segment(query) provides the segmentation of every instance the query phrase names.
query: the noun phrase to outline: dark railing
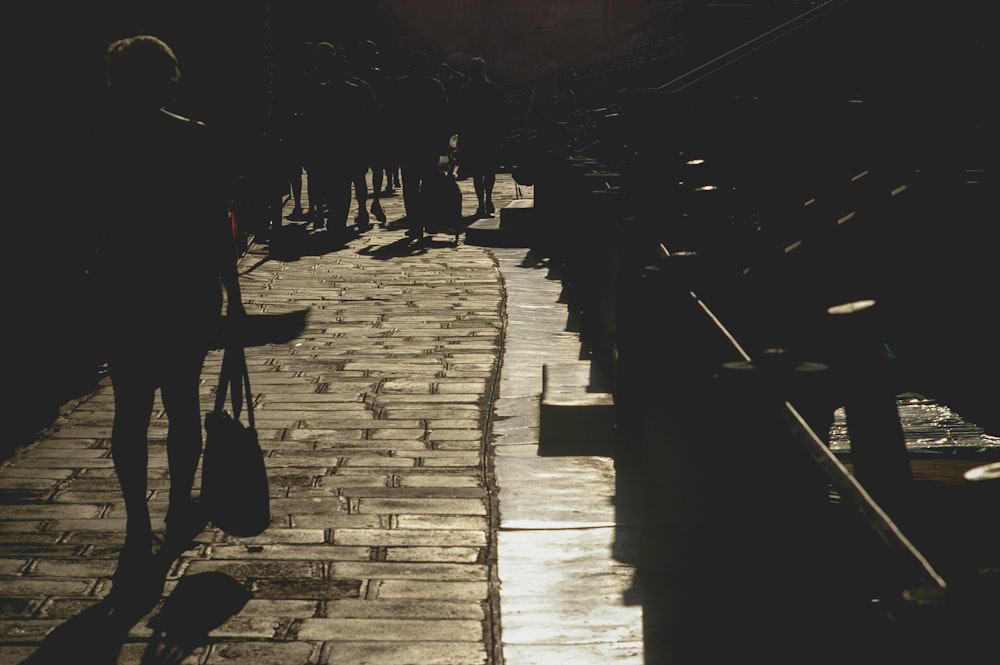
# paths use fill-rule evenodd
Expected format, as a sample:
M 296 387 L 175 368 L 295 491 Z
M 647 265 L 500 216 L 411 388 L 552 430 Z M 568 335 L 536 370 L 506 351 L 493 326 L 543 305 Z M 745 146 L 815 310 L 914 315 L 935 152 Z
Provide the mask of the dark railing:
M 533 165 L 535 208 L 545 223 L 540 241 L 560 265 L 591 361 L 610 366 L 624 456 L 638 456 L 646 485 L 647 539 L 675 546 L 652 550 L 648 567 L 671 617 L 700 617 L 707 626 L 751 624 L 760 635 L 760 597 L 739 597 L 749 579 L 767 580 L 765 592 L 779 608 L 765 620 L 791 631 L 865 612 L 877 598 L 881 615 L 898 618 L 949 594 L 954 574 L 966 585 L 974 573 L 940 557 L 942 548 L 923 523 L 895 397 L 908 389 L 971 407 L 971 419 L 1000 431 L 979 393 L 996 396 L 994 342 L 989 342 L 983 285 L 990 283 L 983 228 L 996 195 L 982 140 L 992 121 L 981 104 L 962 105 L 959 86 L 934 80 L 955 95 L 947 105 L 910 103 L 920 95 L 898 79 L 908 78 L 878 57 L 889 27 L 911 24 L 905 10 L 842 1 L 822 3 L 657 86 L 622 90 L 611 105 L 589 108 L 560 128 L 570 140 L 538 142 Z M 847 412 L 850 454 L 837 456 L 828 445 L 830 423 L 838 406 Z M 933 307 L 942 300 L 962 308 L 950 333 Z M 891 96 L 883 91 L 888 70 L 894 72 Z M 868 40 L 851 40 L 858 29 Z

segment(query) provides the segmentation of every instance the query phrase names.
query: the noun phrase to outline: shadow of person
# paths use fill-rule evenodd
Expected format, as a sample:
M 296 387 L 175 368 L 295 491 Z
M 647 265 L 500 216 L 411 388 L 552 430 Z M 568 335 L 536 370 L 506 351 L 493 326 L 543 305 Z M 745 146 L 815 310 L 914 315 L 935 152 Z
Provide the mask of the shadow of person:
M 378 260 L 390 260 L 390 259 L 413 255 L 416 244 L 411 241 L 411 239 L 405 237 L 393 241 L 384 245 L 369 245 L 359 250 L 357 254 L 371 257 Z
M 215 337 L 212 341 L 211 348 L 219 350 L 232 346 L 252 347 L 273 344 L 285 344 L 298 337 L 306 327 L 310 310 L 306 308 L 301 308 L 286 312 L 272 312 L 250 313 L 237 317 L 223 316 Z
M 156 664 L 181 663 L 196 649 L 209 643 L 209 632 L 223 624 L 242 609 L 252 596 L 252 592 L 233 578 L 221 572 L 206 572 L 183 577 L 162 605 L 160 611 L 149 620 L 147 626 L 154 630 L 141 662 L 148 665 Z
M 105 598 L 55 628 L 47 635 L 38 649 L 20 665 L 53 665 L 76 661 L 82 659 L 93 665 L 116 665 L 121 649 L 133 627 L 155 604 L 122 603 Z

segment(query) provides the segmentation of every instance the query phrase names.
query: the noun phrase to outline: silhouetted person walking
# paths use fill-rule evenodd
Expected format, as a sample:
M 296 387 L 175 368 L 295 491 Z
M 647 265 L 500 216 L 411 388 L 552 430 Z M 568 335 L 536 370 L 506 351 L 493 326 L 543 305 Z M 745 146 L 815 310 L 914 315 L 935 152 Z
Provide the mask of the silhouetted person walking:
M 304 199 L 308 198 L 308 191 L 304 183 L 303 172 L 305 167 L 303 153 L 306 140 L 305 129 L 303 125 L 303 104 L 304 94 L 309 82 L 312 44 L 304 42 L 299 48 L 293 51 L 293 58 L 282 67 L 275 99 L 275 116 L 277 117 L 282 150 L 282 166 L 286 170 L 293 207 L 288 217 L 289 221 L 305 221 L 309 219 L 304 206 Z
M 480 57 L 474 57 L 468 63 L 468 80 L 456 93 L 456 116 L 458 128 L 458 147 L 460 170 L 472 178 L 478 204 L 476 212 L 477 217 L 491 216 L 495 209 L 492 198 L 496 175 L 500 165 L 500 150 L 510 123 L 509 101 L 502 90 L 487 75 L 486 61 Z
M 345 235 L 347 218 L 350 212 L 352 187 L 359 172 L 366 171 L 368 162 L 365 151 L 365 128 L 371 121 L 375 112 L 375 101 L 369 87 L 349 80 L 345 54 L 329 42 L 319 42 L 314 49 L 318 84 L 314 85 L 307 103 L 305 114 L 311 168 L 309 186 L 310 196 L 319 195 L 321 210 L 327 230 L 339 236 Z M 361 217 L 357 223 L 367 226 L 368 213 L 363 195 L 367 192 L 358 192 Z
M 102 220 L 102 236 L 92 272 L 100 309 L 95 312 L 113 385 L 115 410 L 110 450 L 126 508 L 126 536 L 114 577 L 112 597 L 127 600 L 159 595 L 168 562 L 181 553 L 207 524 L 191 493 L 202 450 L 202 411 L 199 394 L 201 369 L 222 311 L 224 286 L 228 297 L 227 312 L 233 316 L 245 314 L 238 297 L 235 244 L 227 208 L 227 182 L 221 172 L 222 158 L 205 125 L 165 110 L 179 75 L 177 57 L 168 45 L 154 36 L 139 35 L 111 43 L 105 54 L 109 105 L 100 127 L 96 192 L 114 195 L 114 202 L 100 201 L 89 217 Z M 148 430 L 158 389 L 168 418 L 166 444 L 170 485 L 160 557 L 154 556 L 154 530 L 147 498 Z
M 393 183 L 390 169 L 390 159 L 391 139 L 386 127 L 391 121 L 388 114 L 393 107 L 393 93 L 392 86 L 394 82 L 381 66 L 379 47 L 371 40 L 365 40 L 356 45 L 350 63 L 353 76 L 370 87 L 376 104 L 376 111 L 364 128 L 370 161 L 369 165 L 372 171 L 371 212 L 381 224 L 388 221 L 380 201 L 383 181 L 386 177 L 390 192 Z M 361 175 L 363 185 L 367 169 Z M 364 209 L 359 207 L 359 216 Z M 359 199 L 359 206 L 363 205 Z
M 399 148 L 403 196 L 408 226 L 407 235 L 412 239 L 418 240 L 423 238 L 425 224 L 418 201 L 422 182 L 438 165 L 439 157 L 447 152 L 449 135 L 448 116 L 448 98 L 443 85 L 429 74 L 426 54 L 420 51 L 413 51 L 407 57 L 405 74 L 398 79 L 396 108 L 399 133 Z

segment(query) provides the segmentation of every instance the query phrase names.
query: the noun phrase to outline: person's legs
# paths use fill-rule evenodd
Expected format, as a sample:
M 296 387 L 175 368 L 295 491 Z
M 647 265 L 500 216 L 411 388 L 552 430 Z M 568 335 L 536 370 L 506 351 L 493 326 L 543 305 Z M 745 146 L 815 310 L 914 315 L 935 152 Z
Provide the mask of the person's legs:
M 170 478 L 169 501 L 167 518 L 168 524 L 173 513 L 185 511 L 193 501 L 192 494 L 195 476 L 203 447 L 202 428 L 202 413 L 199 390 L 200 379 L 205 353 L 200 351 L 193 351 L 185 356 L 173 360 L 161 387 L 161 395 L 168 420 L 167 445 L 168 467 Z
M 302 203 L 303 184 L 302 171 L 301 167 L 296 166 L 290 170 L 289 177 L 290 188 L 293 202 L 293 210 L 289 217 L 290 221 L 301 221 L 304 217 L 304 213 Z
M 328 216 L 326 222 L 326 229 L 340 236 L 346 232 L 346 221 L 349 216 L 352 199 L 352 187 L 355 175 L 352 171 L 341 168 L 331 174 L 330 191 L 328 199 Z
M 482 217 L 486 215 L 485 200 L 485 184 L 483 176 L 477 173 L 472 175 L 473 185 L 477 200 L 476 216 Z
M 492 201 L 492 196 L 495 185 L 496 179 L 495 173 L 491 171 L 486 173 L 483 178 L 484 200 L 485 210 L 487 214 L 493 214 L 495 211 L 495 207 Z
M 111 436 L 111 452 L 115 471 L 124 501 L 126 524 L 125 542 L 119 553 L 109 597 L 122 606 L 143 605 L 154 602 L 162 588 L 163 579 L 157 576 L 152 529 L 147 499 L 148 483 L 148 429 L 154 404 L 156 386 L 144 359 L 133 353 L 127 357 L 120 355 L 109 362 L 114 396 L 114 417 Z
M 355 171 L 353 180 L 354 190 L 358 211 L 355 222 L 359 229 L 366 230 L 370 225 L 370 220 L 367 205 L 368 194 L 367 181 L 367 166 L 359 166 Z
M 423 226 L 420 216 L 419 196 L 421 181 L 421 173 L 418 162 L 406 162 L 401 165 L 401 174 L 402 192 L 408 227 L 407 236 L 419 238 L 423 236 Z
M 314 163 L 305 169 L 305 194 L 309 202 L 309 210 L 308 217 L 312 222 L 314 228 L 322 228 L 324 221 L 324 209 L 326 205 L 327 191 L 329 187 L 327 169 Z
M 161 395 L 168 420 L 167 443 L 168 470 L 170 479 L 164 548 L 173 557 L 189 547 L 191 540 L 203 530 L 207 521 L 193 497 L 194 482 L 203 447 L 202 426 L 202 413 L 199 390 L 200 378 L 205 355 L 204 351 L 196 348 L 170 360 L 161 388 Z
M 147 500 L 148 480 L 148 429 L 154 404 L 156 385 L 146 369 L 142 360 L 137 358 L 116 358 L 109 363 L 114 397 L 114 416 L 111 435 L 111 453 L 114 467 L 125 505 L 126 523 L 126 548 L 143 548 L 148 552 L 152 542 L 152 530 Z
M 379 222 L 384 224 L 387 219 L 379 198 L 382 191 L 383 175 L 388 170 L 377 162 L 372 167 L 372 197 L 371 212 Z

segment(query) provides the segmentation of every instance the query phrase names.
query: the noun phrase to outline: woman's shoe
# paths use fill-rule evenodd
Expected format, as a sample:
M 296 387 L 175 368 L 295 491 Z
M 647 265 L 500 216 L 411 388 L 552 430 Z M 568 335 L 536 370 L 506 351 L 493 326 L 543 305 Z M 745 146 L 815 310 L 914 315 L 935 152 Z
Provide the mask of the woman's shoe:
M 203 532 L 208 523 L 208 519 L 199 502 L 193 501 L 183 508 L 171 508 L 165 520 L 166 528 L 159 554 L 173 560 L 185 551 L 196 547 L 195 538 Z
M 152 549 L 152 535 L 146 539 L 126 539 L 126 543 L 119 555 L 117 566 L 112 578 L 112 588 L 107 597 L 112 606 L 118 609 L 142 613 L 152 608 L 160 598 L 165 582 L 166 573 Z
M 490 215 L 492 215 L 495 211 L 495 207 L 491 200 L 490 202 L 488 199 L 485 204 L 485 212 Z

